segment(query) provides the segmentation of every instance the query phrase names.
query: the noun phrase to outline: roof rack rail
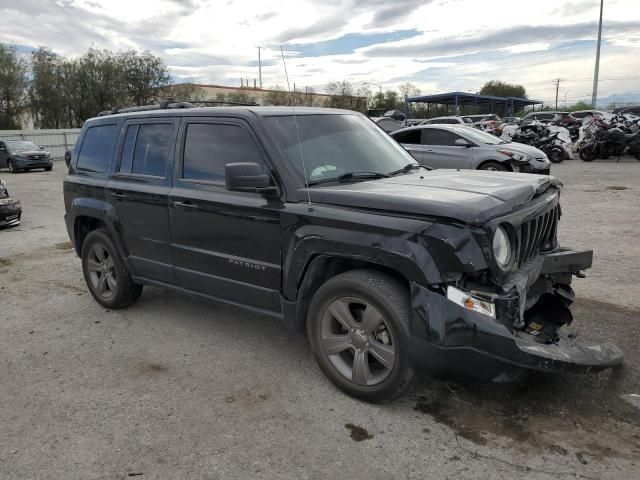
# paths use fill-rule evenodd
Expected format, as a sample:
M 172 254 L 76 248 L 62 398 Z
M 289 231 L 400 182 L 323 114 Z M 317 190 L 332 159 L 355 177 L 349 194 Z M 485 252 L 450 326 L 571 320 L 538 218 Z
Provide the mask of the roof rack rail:
M 178 101 L 171 98 L 169 99 L 162 100 L 157 104 L 129 107 L 114 107 L 109 110 L 101 111 L 98 116 L 114 115 L 120 113 L 128 113 L 132 112 L 156 110 L 190 108 L 195 108 L 195 104 L 213 105 L 218 106 L 224 105 L 241 106 L 258 106 L 258 103 L 247 103 L 228 101 L 189 100 L 182 100 Z

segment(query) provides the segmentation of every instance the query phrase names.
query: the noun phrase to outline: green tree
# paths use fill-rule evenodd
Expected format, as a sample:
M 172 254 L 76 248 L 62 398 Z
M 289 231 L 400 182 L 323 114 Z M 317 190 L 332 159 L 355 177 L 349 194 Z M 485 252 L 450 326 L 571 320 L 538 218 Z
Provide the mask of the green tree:
M 0 129 L 15 129 L 20 128 L 20 121 L 19 116 L 25 110 L 26 104 L 28 81 L 28 66 L 25 60 L 19 57 L 15 48 L 0 44 Z
M 392 110 L 398 109 L 399 110 L 404 110 L 405 108 L 404 99 L 400 97 L 399 93 L 393 90 L 388 90 L 383 93 L 377 92 L 373 97 L 371 105 L 371 108 L 377 109 Z
M 492 80 L 484 84 L 480 91 L 480 95 L 485 95 L 507 97 L 515 97 L 526 98 L 526 90 L 522 85 L 505 83 L 499 80 Z
M 46 48 L 42 47 L 32 53 L 31 62 L 31 80 L 29 89 L 30 109 L 35 125 L 40 128 L 62 128 L 72 126 L 73 120 L 69 118 L 68 111 L 69 99 L 66 95 L 70 92 L 66 87 L 66 82 L 64 64 L 64 59 L 55 54 Z
M 148 51 L 140 53 L 131 49 L 130 51 L 119 53 L 114 60 L 121 71 L 127 94 L 131 102 L 136 105 L 145 105 L 157 101 L 163 88 L 170 84 L 170 77 L 167 66 L 160 58 L 155 56 Z

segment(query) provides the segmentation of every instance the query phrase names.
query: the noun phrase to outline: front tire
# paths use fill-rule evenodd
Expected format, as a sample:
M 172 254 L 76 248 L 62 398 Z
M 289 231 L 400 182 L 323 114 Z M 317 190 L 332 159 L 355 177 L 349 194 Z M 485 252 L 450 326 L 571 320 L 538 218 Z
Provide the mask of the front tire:
M 415 375 L 409 354 L 410 339 L 409 324 L 410 301 L 408 289 L 391 276 L 371 270 L 354 270 L 333 277 L 320 287 L 312 299 L 307 317 L 307 332 L 312 351 L 320 368 L 333 384 L 351 396 L 370 402 L 387 402 L 398 398 L 409 388 Z
M 479 167 L 479 170 L 490 171 L 498 171 L 502 172 L 504 171 L 508 171 L 508 168 L 504 165 L 498 162 L 493 161 L 489 161 L 484 163 Z
M 579 156 L 583 161 L 588 162 L 594 161 L 598 156 L 598 151 L 597 144 L 593 143 L 589 143 L 580 148 L 579 152 Z
M 10 173 L 14 174 L 18 172 L 18 170 L 15 166 L 12 160 L 8 160 L 7 162 L 7 166 Z
M 553 147 L 552 149 L 551 147 L 547 153 L 550 162 L 558 164 L 563 162 L 565 158 L 565 153 L 563 149 L 559 147 Z
M 82 268 L 86 283 L 94 299 L 105 308 L 116 309 L 125 307 L 136 301 L 142 293 L 142 285 L 134 283 L 112 240 L 105 229 L 97 229 L 88 234 L 82 246 Z

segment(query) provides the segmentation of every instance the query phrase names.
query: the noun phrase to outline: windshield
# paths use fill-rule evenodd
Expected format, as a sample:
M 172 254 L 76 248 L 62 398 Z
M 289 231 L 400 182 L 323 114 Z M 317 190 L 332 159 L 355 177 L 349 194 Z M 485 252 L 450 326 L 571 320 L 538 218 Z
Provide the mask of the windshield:
M 493 135 L 474 128 L 463 127 L 460 132 L 469 139 L 479 143 L 487 144 L 491 145 L 502 144 L 508 143 Z
M 14 152 L 30 151 L 37 150 L 41 148 L 32 142 L 26 141 L 6 141 L 6 144 L 9 151 Z
M 275 140 L 285 152 L 287 159 L 294 168 L 302 184 L 340 177 L 347 173 L 375 172 L 385 174 L 399 170 L 410 164 L 417 164 L 414 158 L 409 154 L 396 142 L 366 117 L 359 115 L 332 115 L 320 114 L 295 116 L 283 116 L 265 117 L 265 121 Z M 299 146 L 296 130 L 296 121 L 300 140 Z M 300 153 L 301 149 L 304 157 L 304 169 Z M 304 178 L 305 168 L 307 176 L 306 182 Z

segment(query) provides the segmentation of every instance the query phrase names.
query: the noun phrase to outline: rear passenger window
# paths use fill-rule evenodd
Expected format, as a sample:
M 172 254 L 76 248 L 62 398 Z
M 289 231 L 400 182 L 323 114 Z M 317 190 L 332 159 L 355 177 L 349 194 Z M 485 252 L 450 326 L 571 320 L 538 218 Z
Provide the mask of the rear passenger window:
M 455 146 L 455 140 L 461 137 L 445 130 L 439 129 L 423 129 L 423 136 L 422 140 L 424 145 L 445 146 Z
M 191 123 L 187 127 L 184 150 L 183 175 L 184 179 L 224 182 L 225 168 L 226 163 L 247 162 L 253 162 L 262 165 L 262 158 L 252 138 L 244 128 L 235 125 L 213 124 L 203 124 Z
M 173 124 L 141 124 L 139 125 L 130 125 L 127 130 L 124 142 L 120 164 L 119 172 L 160 177 L 165 177 L 166 167 L 169 155 Z
M 115 139 L 117 129 L 116 125 L 101 125 L 88 128 L 85 134 L 80 151 L 78 155 L 77 169 L 81 171 L 100 173 L 106 173 L 111 158 L 113 154 Z

